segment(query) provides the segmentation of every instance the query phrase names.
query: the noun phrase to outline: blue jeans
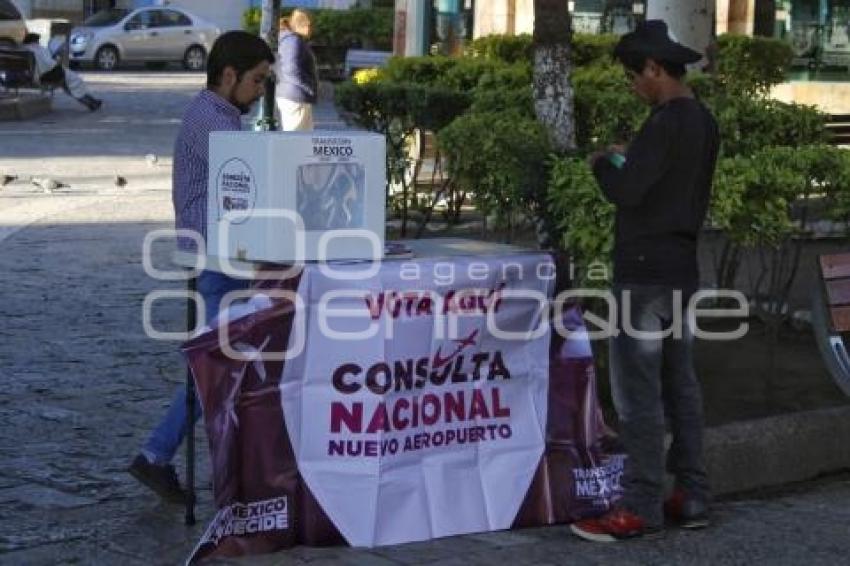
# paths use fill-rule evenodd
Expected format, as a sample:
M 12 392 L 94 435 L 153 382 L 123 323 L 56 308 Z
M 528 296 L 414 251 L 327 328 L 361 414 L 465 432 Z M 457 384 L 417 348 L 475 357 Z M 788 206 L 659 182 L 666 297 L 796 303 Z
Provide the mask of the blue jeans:
M 142 449 L 142 453 L 152 462 L 163 465 L 171 462 L 187 432 L 187 419 L 188 415 L 186 385 L 180 385 L 177 390 L 171 405 L 161 421 L 152 432 Z M 197 290 L 204 300 L 204 322 L 208 323 L 217 315 L 224 295 L 231 291 L 247 289 L 250 285 L 251 281 L 232 278 L 220 273 L 204 270 L 197 278 Z M 195 420 L 199 419 L 202 411 L 200 403 L 196 396 L 195 403 Z

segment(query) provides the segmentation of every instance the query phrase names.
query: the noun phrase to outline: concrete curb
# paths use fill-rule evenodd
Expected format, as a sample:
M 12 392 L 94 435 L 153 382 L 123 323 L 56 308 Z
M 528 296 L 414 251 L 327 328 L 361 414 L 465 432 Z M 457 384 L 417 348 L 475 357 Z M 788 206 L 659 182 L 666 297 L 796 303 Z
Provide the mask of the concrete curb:
M 850 469 L 850 406 L 781 415 L 757 420 L 738 422 L 707 429 L 705 435 L 705 455 L 709 478 L 714 496 L 725 495 L 806 480 L 825 473 Z

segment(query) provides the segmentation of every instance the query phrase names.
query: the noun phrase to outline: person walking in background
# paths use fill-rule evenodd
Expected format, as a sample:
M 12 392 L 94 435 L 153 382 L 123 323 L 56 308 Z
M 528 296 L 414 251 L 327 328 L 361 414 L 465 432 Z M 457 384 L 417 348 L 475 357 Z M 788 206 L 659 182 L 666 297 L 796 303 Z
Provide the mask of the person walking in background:
M 176 229 L 192 230 L 205 240 L 207 233 L 207 194 L 209 170 L 209 134 L 218 131 L 238 131 L 242 129 L 241 117 L 249 112 L 254 104 L 264 93 L 264 85 L 275 57 L 266 42 L 256 36 L 243 31 L 231 31 L 220 36 L 213 45 L 207 63 L 207 86 L 191 102 L 186 112 L 175 144 L 172 194 Z M 186 503 L 189 494 L 180 485 L 171 461 L 188 431 L 186 386 L 180 386 L 168 410 L 128 468 L 129 473 L 165 500 L 178 503 Z M 197 278 L 197 289 L 204 301 L 204 321 L 208 324 L 218 314 L 223 297 L 229 292 L 249 288 L 250 281 L 233 278 L 217 271 L 203 270 Z M 197 254 L 195 240 L 178 237 L 178 249 Z M 201 406 L 196 398 L 195 417 L 201 417 Z
M 47 48 L 40 45 L 40 35 L 36 33 L 27 33 L 23 41 L 23 47 L 35 55 L 36 71 L 41 85 L 58 85 L 69 95 L 77 100 L 91 111 L 97 111 L 102 105 L 102 101 L 90 95 L 85 84 L 76 72 L 65 68 L 55 60 Z
M 312 33 L 312 22 L 309 13 L 303 10 L 297 9 L 291 13 L 290 18 L 281 18 L 278 58 L 276 68 L 277 82 L 275 95 L 277 119 L 282 131 L 313 130 L 313 107 L 318 97 L 318 82 L 315 56 L 307 41 Z
M 622 483 L 624 495 L 621 503 L 603 516 L 576 522 L 570 527 L 575 534 L 587 540 L 604 542 L 660 532 L 666 516 L 683 527 L 696 528 L 708 525 L 709 489 L 703 455 L 703 413 L 701 388 L 693 367 L 693 333 L 688 316 L 679 316 L 698 286 L 697 240 L 708 209 L 712 180 L 719 149 L 719 131 L 715 119 L 684 82 L 687 65 L 701 60 L 701 54 L 672 40 L 663 20 L 648 20 L 621 38 L 613 53 L 623 66 L 634 93 L 653 109 L 628 148 L 612 147 L 591 157 L 593 172 L 605 197 L 616 206 L 613 292 L 616 299 L 619 325 L 610 345 L 612 393 L 620 424 L 619 436 L 627 456 Z M 665 416 L 671 425 L 672 444 L 667 455 L 667 470 L 676 477 L 673 496 L 663 502 Z

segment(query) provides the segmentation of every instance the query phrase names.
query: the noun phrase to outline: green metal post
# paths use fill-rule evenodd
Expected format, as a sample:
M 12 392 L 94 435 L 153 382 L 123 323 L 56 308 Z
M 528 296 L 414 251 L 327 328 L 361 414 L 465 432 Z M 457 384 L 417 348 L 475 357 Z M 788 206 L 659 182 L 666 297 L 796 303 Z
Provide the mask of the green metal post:
M 263 0 L 262 7 L 262 14 L 260 35 L 269 45 L 274 53 L 277 52 L 279 32 L 280 5 L 279 0 Z M 273 131 L 278 129 L 275 117 L 275 80 L 273 76 L 266 81 L 265 88 L 265 94 L 261 103 L 258 108 L 254 127 L 255 131 Z

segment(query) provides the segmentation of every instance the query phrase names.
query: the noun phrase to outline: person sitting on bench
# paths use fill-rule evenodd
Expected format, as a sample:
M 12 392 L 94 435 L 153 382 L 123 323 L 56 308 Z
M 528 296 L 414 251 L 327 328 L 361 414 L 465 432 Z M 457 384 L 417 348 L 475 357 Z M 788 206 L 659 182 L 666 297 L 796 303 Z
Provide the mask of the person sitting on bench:
M 68 94 L 77 100 L 91 111 L 96 111 L 101 107 L 102 101 L 90 95 L 84 83 L 77 73 L 65 68 L 55 60 L 47 49 L 39 44 L 40 35 L 35 33 L 27 33 L 23 42 L 23 47 L 34 54 L 36 65 L 36 73 L 42 85 L 58 85 Z

